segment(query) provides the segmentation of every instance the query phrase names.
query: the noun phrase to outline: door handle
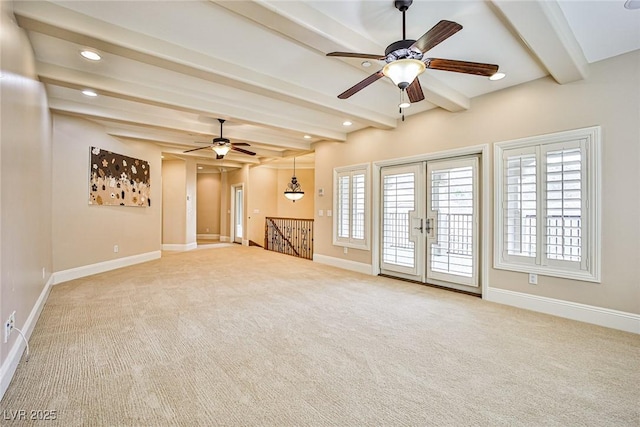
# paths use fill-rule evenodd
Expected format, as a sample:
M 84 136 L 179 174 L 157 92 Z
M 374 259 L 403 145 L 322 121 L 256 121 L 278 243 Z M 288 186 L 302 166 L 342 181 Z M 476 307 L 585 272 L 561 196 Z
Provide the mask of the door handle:
M 424 219 L 420 218 L 420 226 L 418 227 L 413 227 L 414 230 L 420 230 L 421 234 L 423 231 L 423 220 Z
M 431 218 L 427 218 L 426 223 L 426 230 L 427 234 L 431 234 L 431 233 L 433 230 L 433 219 Z

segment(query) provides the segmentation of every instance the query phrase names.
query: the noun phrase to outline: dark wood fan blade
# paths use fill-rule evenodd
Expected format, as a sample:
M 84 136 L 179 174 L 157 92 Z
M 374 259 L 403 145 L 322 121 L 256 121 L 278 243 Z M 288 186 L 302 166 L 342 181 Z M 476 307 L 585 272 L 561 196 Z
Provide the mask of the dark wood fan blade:
M 236 151 L 249 155 L 253 156 L 257 154 L 254 152 L 249 151 L 244 149 L 238 148 L 237 147 L 232 145 L 231 149 L 235 151 Z
M 337 97 L 341 99 L 346 99 L 379 79 L 384 76 L 382 70 L 381 70 L 369 76 L 360 82 L 345 91 Z
M 355 58 L 371 59 L 378 60 L 384 60 L 385 56 L 378 55 L 372 54 L 359 53 L 347 52 L 332 52 L 325 55 L 328 56 L 340 57 Z
M 234 146 L 250 146 L 250 144 L 246 143 L 231 143 L 233 147 Z
M 485 76 L 491 76 L 498 71 L 499 66 L 494 64 L 479 63 L 455 60 L 435 58 L 429 58 L 425 60 L 425 62 L 427 68 L 461 73 Z
M 412 83 L 406 88 L 407 95 L 411 103 L 419 102 L 425 99 L 421 85 L 419 79 L 416 77 Z
M 209 148 L 211 148 L 211 146 L 203 146 L 205 147 L 201 147 L 188 150 L 184 151 L 183 152 L 183 153 L 187 153 L 190 152 L 204 149 Z
M 411 47 L 417 48 L 424 53 L 439 44 L 459 31 L 463 28 L 461 25 L 455 22 L 444 20 L 442 20 L 434 26 L 416 41 L 415 41 Z

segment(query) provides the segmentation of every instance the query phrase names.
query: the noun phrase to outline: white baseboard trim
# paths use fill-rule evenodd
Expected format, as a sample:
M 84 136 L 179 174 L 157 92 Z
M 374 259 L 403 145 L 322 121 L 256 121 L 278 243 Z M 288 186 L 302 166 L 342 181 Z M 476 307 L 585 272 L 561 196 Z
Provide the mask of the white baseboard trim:
M 16 331 L 11 334 L 13 337 L 13 343 L 4 362 L 0 367 L 0 401 L 1 401 L 14 375 L 26 346 L 24 341 Z M 53 273 L 46 283 L 39 297 L 24 324 L 19 328 L 24 334 L 26 339 L 29 339 L 34 329 L 38 319 L 46 302 L 54 280 Z
M 161 251 L 154 251 L 146 253 L 116 259 L 93 264 L 70 269 L 56 272 L 53 273 L 53 283 L 54 285 L 68 281 L 112 270 L 137 264 L 161 258 Z
M 220 236 L 220 242 L 230 242 L 230 237 L 228 236 Z
M 570 319 L 633 333 L 640 334 L 640 315 L 626 312 L 545 297 L 538 296 L 491 287 L 488 286 L 483 298 L 489 301 L 517 307 Z
M 197 248 L 197 244 L 198 243 L 194 242 L 193 243 L 185 244 L 163 244 L 162 246 L 162 250 L 167 251 L 187 251 L 192 250 Z
M 219 239 L 221 235 L 217 234 L 197 234 L 196 237 L 200 239 Z
M 369 275 L 373 275 L 372 270 L 372 265 L 338 258 L 328 256 L 319 254 L 313 254 L 313 261 L 323 264 Z
M 242 239 L 242 245 L 245 246 L 249 246 L 249 240 L 247 239 Z

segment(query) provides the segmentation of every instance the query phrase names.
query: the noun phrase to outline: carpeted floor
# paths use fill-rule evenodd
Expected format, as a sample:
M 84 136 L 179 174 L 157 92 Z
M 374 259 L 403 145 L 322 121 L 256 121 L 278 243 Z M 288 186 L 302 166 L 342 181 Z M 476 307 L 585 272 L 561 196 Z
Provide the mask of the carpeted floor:
M 485 302 L 478 298 L 386 278 L 366 276 L 258 249 L 233 245 L 170 255 L 155 261 L 54 286 L 32 336 L 30 362 L 21 362 L 0 406 L 3 426 L 15 424 L 6 418 L 16 411 L 55 411 L 57 420 L 41 422 L 48 426 L 171 426 L 528 426 L 640 426 L 640 336 Z

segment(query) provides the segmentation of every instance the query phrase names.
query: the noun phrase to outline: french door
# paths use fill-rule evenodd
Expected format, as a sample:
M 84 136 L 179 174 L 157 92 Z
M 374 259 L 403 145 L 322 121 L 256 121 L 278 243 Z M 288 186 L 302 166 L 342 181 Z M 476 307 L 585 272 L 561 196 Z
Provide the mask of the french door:
M 381 171 L 381 273 L 389 275 L 480 293 L 478 274 L 478 229 L 479 219 L 478 194 L 478 157 L 470 157 L 424 162 L 402 166 L 384 167 Z

